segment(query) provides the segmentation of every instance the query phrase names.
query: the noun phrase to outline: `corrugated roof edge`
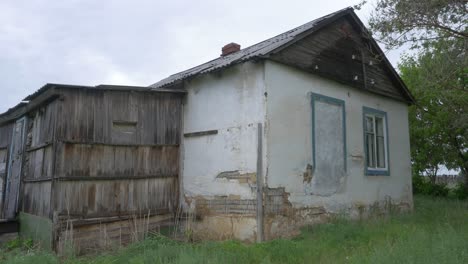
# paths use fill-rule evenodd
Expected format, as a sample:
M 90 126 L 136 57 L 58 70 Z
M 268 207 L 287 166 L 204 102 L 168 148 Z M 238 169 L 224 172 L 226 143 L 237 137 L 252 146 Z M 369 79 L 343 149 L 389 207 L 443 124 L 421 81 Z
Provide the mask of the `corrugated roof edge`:
M 47 90 L 52 88 L 67 89 L 96 89 L 105 90 L 128 91 L 137 91 L 158 92 L 182 93 L 186 92 L 184 90 L 162 89 L 155 91 L 146 86 L 140 86 L 120 85 L 116 85 L 102 84 L 95 86 L 75 85 L 71 84 L 67 84 L 47 83 L 39 89 L 32 94 L 23 99 L 23 101 L 30 101 L 32 100 Z
M 181 89 L 177 90 L 173 89 L 163 89 L 153 90 L 148 87 L 144 86 L 113 85 L 109 85 L 103 84 L 95 86 L 76 85 L 68 84 L 47 83 L 33 93 L 24 98 L 22 102 L 2 113 L 0 113 L 0 123 L 4 123 L 8 121 L 16 119 L 19 112 L 23 113 L 24 111 L 28 112 L 32 101 L 51 89 L 82 89 L 99 90 L 122 91 L 150 92 L 153 93 L 172 93 L 183 94 L 187 92 Z M 8 115 L 12 115 L 9 118 Z
M 158 89 L 169 86 L 195 76 L 211 72 L 235 65 L 239 63 L 260 58 L 262 58 L 270 53 L 292 41 L 300 34 L 311 30 L 323 22 L 327 24 L 336 19 L 350 13 L 354 13 L 352 6 L 345 8 L 321 17 L 270 38 L 235 52 L 226 56 L 219 57 L 207 62 L 178 73 L 169 76 L 149 86 L 154 89 Z
M 19 103 L 13 107 L 10 108 L 6 111 L 0 114 L 0 117 L 5 116 L 27 105 L 27 103 L 25 102 L 21 102 Z

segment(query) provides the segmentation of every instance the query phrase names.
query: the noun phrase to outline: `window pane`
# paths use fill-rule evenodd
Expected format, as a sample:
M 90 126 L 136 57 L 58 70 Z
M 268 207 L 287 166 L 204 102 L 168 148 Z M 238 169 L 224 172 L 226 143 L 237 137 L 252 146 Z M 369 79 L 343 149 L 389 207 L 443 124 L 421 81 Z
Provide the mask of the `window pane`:
M 366 123 L 365 128 L 366 132 L 374 132 L 373 118 L 369 116 L 366 116 Z
M 380 168 L 385 168 L 385 150 L 384 137 L 377 136 L 377 167 Z
M 377 136 L 384 136 L 384 135 L 383 118 L 377 117 L 375 117 L 376 127 Z
M 375 167 L 375 163 L 374 156 L 375 158 L 374 147 L 374 135 L 372 134 L 366 133 L 366 159 L 367 167 Z

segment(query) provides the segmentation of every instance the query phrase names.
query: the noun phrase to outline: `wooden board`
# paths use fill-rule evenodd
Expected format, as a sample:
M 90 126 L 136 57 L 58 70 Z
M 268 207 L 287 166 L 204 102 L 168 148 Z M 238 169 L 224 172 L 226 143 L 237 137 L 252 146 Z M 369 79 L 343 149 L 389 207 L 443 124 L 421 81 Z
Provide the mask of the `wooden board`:
M 398 85 L 377 51 L 373 49 L 366 38 L 354 29 L 347 19 L 342 18 L 315 33 L 300 40 L 288 47 L 270 57 L 272 60 L 298 68 L 357 88 L 389 97 L 403 101 L 408 101 L 408 99 L 400 89 Z
M 0 148 L 5 148 L 9 146 L 11 141 L 12 132 L 13 130 L 14 122 L 6 124 L 0 126 Z
M 51 210 L 50 202 L 51 192 L 51 181 L 45 181 L 41 182 L 26 182 L 22 184 L 24 184 L 22 202 L 22 211 L 30 214 L 49 218 Z
M 23 155 L 24 145 L 24 137 L 26 122 L 26 118 L 22 118 L 17 120 L 14 127 L 11 145 L 10 147 L 8 167 L 6 182 L 5 197 L 3 213 L 3 217 L 7 219 L 15 219 L 18 208 L 18 203 L 20 191 L 21 170 L 22 166 Z
M 60 120 L 57 125 L 57 139 L 69 141 L 102 143 L 107 144 L 139 144 L 143 145 L 154 144 L 179 144 L 180 139 L 181 95 L 177 94 L 168 94 L 145 92 L 82 90 L 67 91 L 59 108 Z M 122 130 L 119 124 L 134 125 L 133 134 L 128 131 Z
M 54 196 L 54 207 L 59 216 L 64 216 L 70 219 L 75 219 L 118 216 L 136 215 L 147 212 L 160 213 L 168 213 L 173 211 L 177 207 L 178 191 L 178 181 L 177 177 L 169 177 L 167 178 L 140 179 L 132 180 L 127 179 L 119 180 L 83 181 L 60 181 L 56 183 L 56 190 Z
M 131 179 L 135 177 L 176 177 L 179 169 L 179 146 L 133 146 L 66 143 L 59 143 L 57 156 L 55 178 L 61 179 L 65 178 L 84 177 L 89 177 L 91 181 L 93 177 L 108 177 L 109 179 L 118 177 Z

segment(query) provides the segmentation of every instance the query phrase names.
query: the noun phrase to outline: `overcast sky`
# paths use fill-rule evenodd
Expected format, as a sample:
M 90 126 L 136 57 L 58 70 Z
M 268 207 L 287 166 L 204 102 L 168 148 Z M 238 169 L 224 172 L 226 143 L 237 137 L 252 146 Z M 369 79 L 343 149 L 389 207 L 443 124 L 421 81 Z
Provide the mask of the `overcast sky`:
M 240 0 L 229 1 L 213 0 L 201 1 L 111 0 L 0 0 L 0 112 L 4 112 L 46 83 L 58 83 L 92 85 L 103 84 L 122 84 L 147 86 L 169 75 L 197 65 L 219 56 L 223 45 L 232 42 L 240 43 L 242 47 L 246 47 L 332 12 L 356 4 L 359 0 L 335 0 L 331 1 L 315 0 L 248 1 Z M 368 4 L 364 9 L 356 13 L 366 23 L 372 6 Z M 389 52 L 389 58 L 395 66 L 399 56 L 399 52 Z

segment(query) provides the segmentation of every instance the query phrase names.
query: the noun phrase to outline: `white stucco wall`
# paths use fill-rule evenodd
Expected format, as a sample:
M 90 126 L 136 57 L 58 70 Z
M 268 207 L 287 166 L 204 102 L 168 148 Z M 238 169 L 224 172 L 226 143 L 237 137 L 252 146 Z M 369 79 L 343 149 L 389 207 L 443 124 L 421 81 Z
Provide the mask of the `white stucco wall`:
M 267 152 L 267 183 L 269 188 L 285 187 L 285 191 L 290 193 L 289 201 L 296 207 L 323 206 L 328 210 L 334 212 L 360 204 L 369 205 L 376 201 L 381 201 L 389 197 L 396 202 L 406 202 L 412 206 L 409 136 L 407 105 L 405 103 L 362 91 L 278 63 L 267 61 L 265 65 L 265 83 L 267 95 L 266 104 L 266 118 L 267 122 L 266 139 L 268 145 Z M 311 92 L 331 97 L 345 101 L 347 154 L 346 152 L 347 168 L 342 189 L 336 193 L 328 196 L 322 196 L 310 194 L 308 184 L 304 182 L 303 174 L 306 170 L 307 165 L 312 163 L 312 143 Z M 364 176 L 363 106 L 385 111 L 388 119 L 388 132 L 390 176 Z
M 183 194 L 190 197 L 224 195 L 239 195 L 243 199 L 251 199 L 255 197 L 250 184 L 216 177 L 222 172 L 231 171 L 238 171 L 242 174 L 256 172 L 257 152 L 257 123 L 263 123 L 265 118 L 264 81 L 263 63 L 248 62 L 227 69 L 219 73 L 203 75 L 186 83 L 185 86 L 188 92 L 184 106 L 183 132 L 188 133 L 212 130 L 218 130 L 218 134 L 182 138 L 182 179 Z

